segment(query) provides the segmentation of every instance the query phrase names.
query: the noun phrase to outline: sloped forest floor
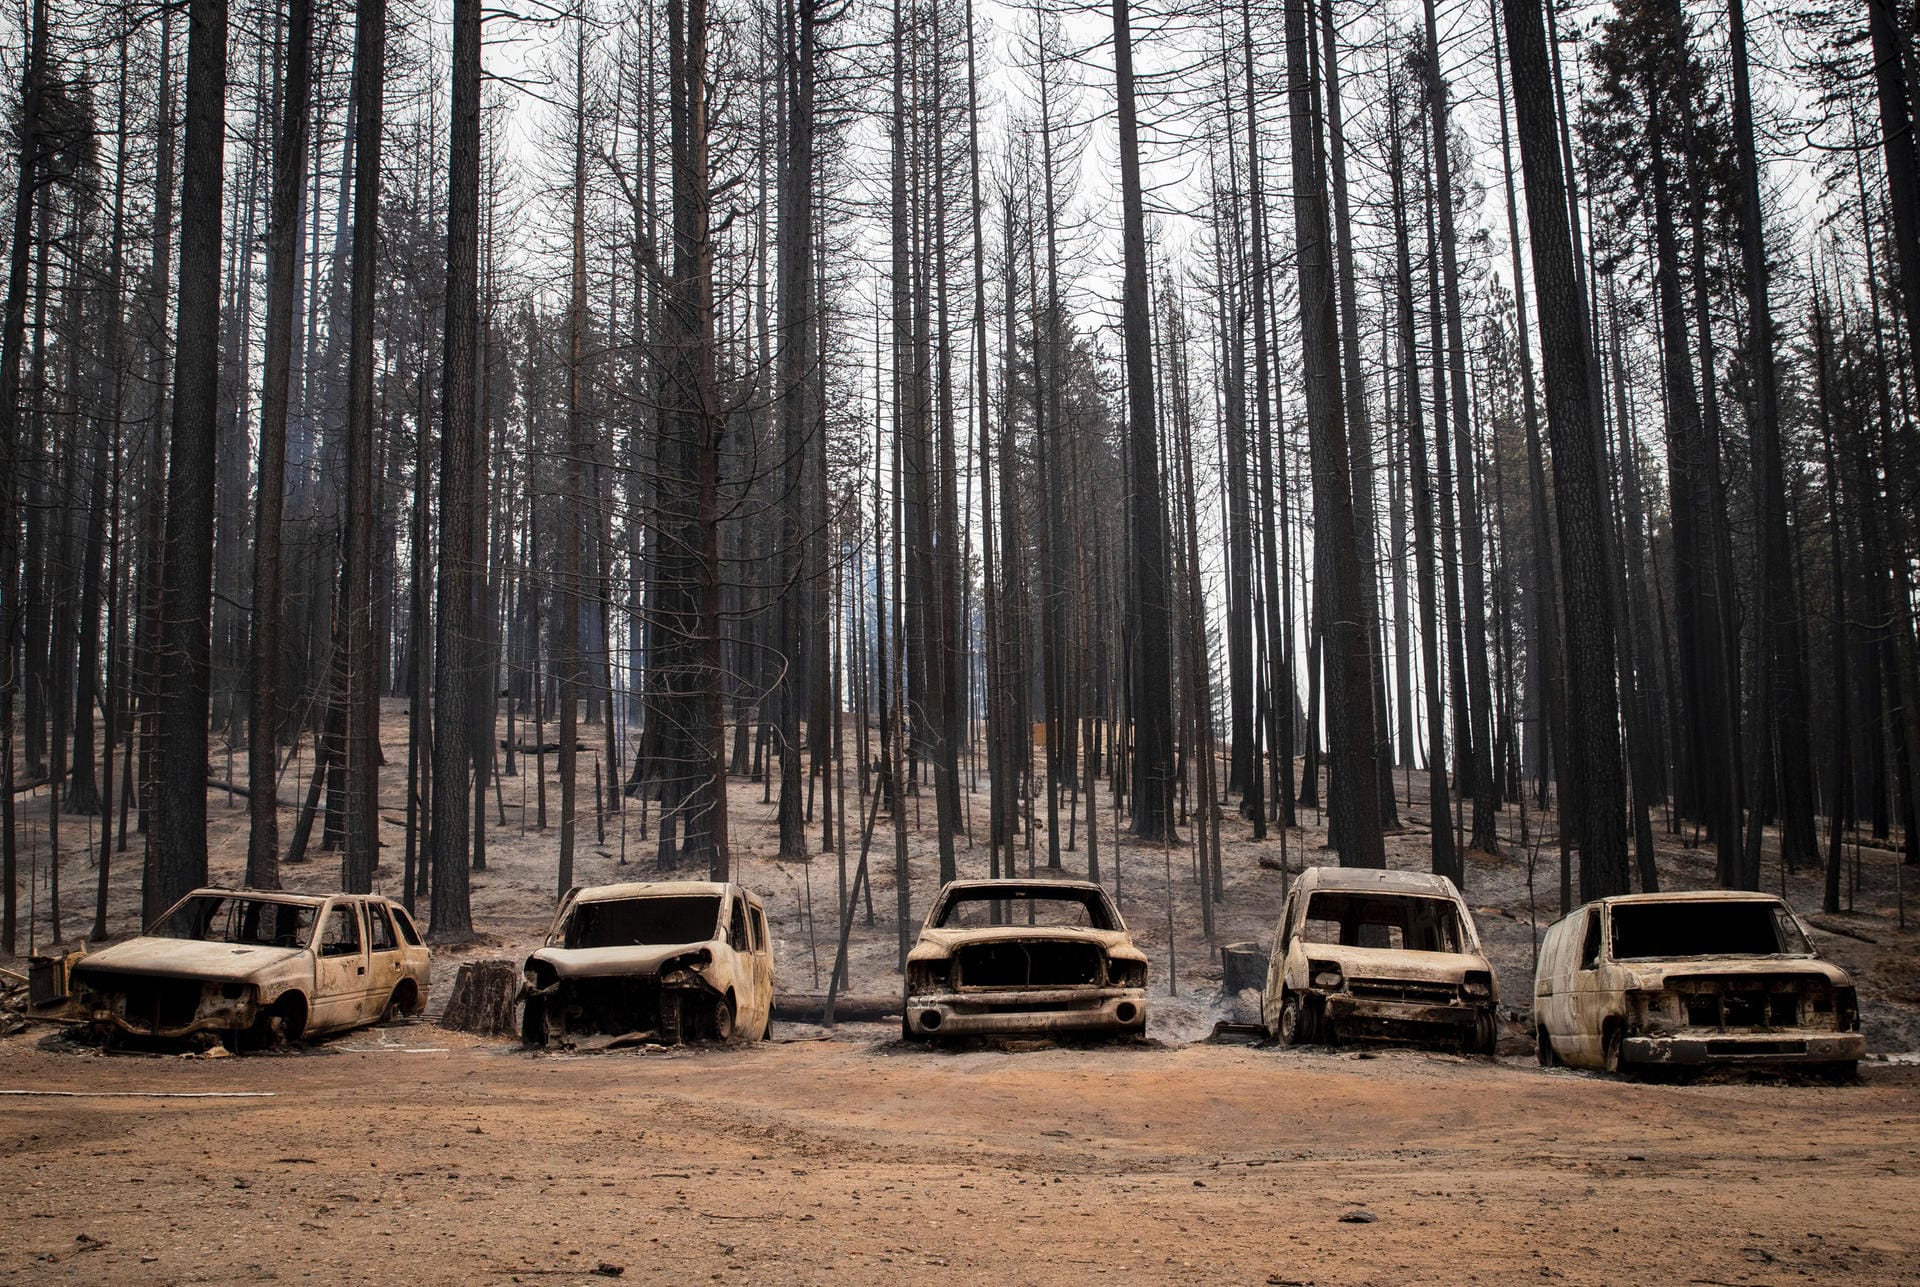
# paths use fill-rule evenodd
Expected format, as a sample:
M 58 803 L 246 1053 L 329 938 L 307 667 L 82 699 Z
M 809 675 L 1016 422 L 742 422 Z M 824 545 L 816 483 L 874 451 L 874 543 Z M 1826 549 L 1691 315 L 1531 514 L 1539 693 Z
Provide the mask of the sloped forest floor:
M 543 934 L 554 899 L 558 796 L 549 755 L 549 830 L 537 830 L 529 775 L 502 782 L 506 816 L 473 883 L 477 943 L 437 951 L 429 1018 L 234 1060 L 99 1052 L 39 1023 L 0 1042 L 0 1282 L 593 1283 L 611 1281 L 1089 1282 L 1107 1279 L 1297 1284 L 1912 1281 L 1920 1184 L 1920 981 L 1914 933 L 1899 930 L 1896 854 L 1863 845 L 1852 913 L 1820 917 L 1818 872 L 1788 875 L 1787 894 L 1815 923 L 1816 947 L 1854 972 L 1873 1058 L 1850 1086 L 1762 1075 L 1651 1085 L 1535 1067 L 1519 1021 L 1495 1061 L 1437 1052 L 1279 1050 L 1205 1040 L 1235 1009 L 1204 936 L 1188 851 L 1114 842 L 1110 801 L 1100 819 L 1101 863 L 1154 967 L 1150 1038 L 1133 1044 L 907 1049 L 884 1024 L 777 1025 L 774 1043 L 737 1048 L 535 1054 L 432 1024 L 462 960 L 518 956 Z M 824 988 L 831 961 L 838 857 L 776 863 L 772 808 L 755 782 L 732 787 L 735 876 L 767 899 L 783 993 Z M 1542 846 L 1531 885 L 1513 811 L 1502 817 L 1503 854 L 1470 856 L 1466 891 L 1510 1008 L 1529 1004 L 1533 938 L 1558 908 L 1558 855 Z M 1257 844 L 1229 813 L 1216 943 L 1268 940 L 1285 889 L 1279 836 Z M 655 870 L 634 800 L 597 837 L 590 752 L 582 754 L 580 883 L 647 877 Z M 883 812 L 872 856 L 874 924 L 852 926 L 851 992 L 897 993 L 891 835 Z M 212 794 L 213 879 L 238 880 L 245 849 L 245 813 Z M 92 867 L 68 818 L 64 924 L 77 937 L 91 921 Z M 1672 889 L 1711 883 L 1713 854 L 1661 836 L 1661 880 Z M 1401 777 L 1403 830 L 1388 840 L 1393 866 L 1426 866 L 1426 820 Z M 928 796 L 910 845 L 914 913 L 934 892 L 937 864 Z M 388 706 L 384 818 L 403 819 L 404 708 Z M 136 930 L 138 861 L 122 860 L 110 894 L 115 937 Z M 1333 861 L 1310 810 L 1287 840 L 1286 864 Z M 287 883 L 322 890 L 338 879 L 337 855 L 317 853 Z M 387 825 L 379 886 L 398 894 L 403 830 Z M 985 874 L 985 844 L 959 850 L 961 874 Z M 24 824 L 44 827 L 45 791 L 22 801 Z M 985 790 L 969 803 L 984 843 Z

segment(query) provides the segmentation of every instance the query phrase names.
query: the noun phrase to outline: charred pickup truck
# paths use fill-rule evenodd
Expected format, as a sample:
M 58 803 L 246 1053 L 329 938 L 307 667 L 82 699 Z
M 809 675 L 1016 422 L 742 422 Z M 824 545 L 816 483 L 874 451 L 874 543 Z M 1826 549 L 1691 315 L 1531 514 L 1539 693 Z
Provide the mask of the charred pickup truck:
M 769 1037 L 774 983 L 772 951 L 762 900 L 737 884 L 698 882 L 620 883 L 572 890 L 562 899 L 545 944 L 525 961 L 522 1032 L 526 1045 L 566 1044 L 583 1035 L 647 1035 L 664 1044 L 700 1040 L 729 1041 Z
M 1451 880 L 1433 874 L 1314 866 L 1297 877 L 1276 930 L 1262 1006 L 1268 1037 L 1282 1044 L 1333 1043 L 1349 1038 L 1442 1043 L 1492 1055 L 1497 1041 L 1497 988 L 1493 969 L 1482 952 L 1472 918 Z
M 902 1033 L 908 1041 L 974 1035 L 1097 1033 L 1138 1036 L 1146 1027 L 1146 957 L 1136 947 L 1111 899 L 1099 884 L 1069 881 L 972 880 L 949 882 L 936 898 L 907 964 Z
M 428 989 L 429 952 L 405 909 L 378 895 L 319 896 L 242 889 L 202 888 L 181 899 L 140 936 L 85 957 L 73 967 L 73 986 L 84 1013 L 104 1036 L 120 1033 L 171 1040 L 209 1032 L 234 1045 L 298 1039 L 352 1028 L 424 1010 Z
M 1816 957 L 1798 920 L 1784 900 L 1765 894 L 1721 891 L 1617 896 L 1589 903 L 1549 927 L 1542 941 L 1534 995 L 1537 1053 L 1542 1066 L 1564 1064 L 1619 1073 L 1637 1065 L 1812 1064 L 1845 1076 L 1866 1053 L 1854 984 L 1845 971 Z

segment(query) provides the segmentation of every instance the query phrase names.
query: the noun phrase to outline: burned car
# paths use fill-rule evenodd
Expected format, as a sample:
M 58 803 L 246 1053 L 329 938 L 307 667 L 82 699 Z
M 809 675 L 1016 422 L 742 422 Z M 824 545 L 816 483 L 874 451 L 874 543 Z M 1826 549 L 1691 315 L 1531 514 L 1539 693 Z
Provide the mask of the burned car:
M 73 986 L 82 1011 L 103 1034 L 125 1033 L 154 1038 L 182 1038 L 209 1032 L 232 1044 L 297 1039 L 354 1028 L 425 1009 L 429 980 L 429 952 L 405 909 L 380 895 L 309 895 L 245 889 L 202 888 L 177 902 L 140 936 L 86 956 L 72 967 Z
M 1451 880 L 1434 874 L 1315 866 L 1296 878 L 1276 930 L 1262 1002 L 1262 1020 L 1270 1038 L 1282 1044 L 1332 1043 L 1353 1038 L 1453 1045 L 1492 1055 L 1497 1043 L 1497 987 L 1493 969 L 1481 949 L 1472 917 Z
M 526 959 L 522 1032 L 526 1045 L 537 1047 L 586 1035 L 647 1035 L 663 1044 L 700 1040 L 730 1041 L 770 1036 L 774 980 L 772 948 L 761 898 L 736 884 L 700 882 L 637 882 L 573 889 L 562 899 L 544 946 Z
M 1722 891 L 1617 896 L 1589 903 L 1548 927 L 1540 949 L 1534 1004 L 1538 1060 L 1544 1066 L 1565 1064 L 1617 1073 L 1640 1065 L 1813 1064 L 1849 1074 L 1866 1052 L 1853 981 L 1845 971 L 1816 957 L 1798 920 L 1785 901 L 1771 895 Z
M 949 882 L 936 897 L 907 963 L 902 1033 L 909 1040 L 988 1034 L 1144 1033 L 1147 958 L 1135 945 L 1116 907 L 1101 885 L 1084 882 L 1037 880 L 972 880 Z

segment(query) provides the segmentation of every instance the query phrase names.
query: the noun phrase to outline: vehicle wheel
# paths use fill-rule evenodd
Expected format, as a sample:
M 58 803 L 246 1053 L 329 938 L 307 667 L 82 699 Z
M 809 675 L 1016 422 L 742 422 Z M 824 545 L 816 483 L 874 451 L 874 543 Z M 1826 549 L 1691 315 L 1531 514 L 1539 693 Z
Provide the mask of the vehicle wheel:
M 1473 1038 L 1473 1048 L 1476 1053 L 1490 1058 L 1497 1056 L 1499 1033 L 1498 1017 L 1494 1010 L 1489 1008 L 1480 1012 L 1476 1017 Z
M 714 1041 L 724 1043 L 732 1040 L 735 1030 L 735 1013 L 733 1001 L 730 997 L 721 997 L 714 1002 L 709 1018 L 709 1032 Z
M 1552 1045 L 1550 1038 L 1544 1026 L 1536 1029 L 1536 1056 L 1538 1064 L 1544 1068 L 1552 1068 L 1560 1065 L 1560 1061 Z
M 1302 1014 L 1297 996 L 1288 994 L 1283 996 L 1275 1037 L 1278 1044 L 1285 1046 L 1299 1045 L 1304 1041 L 1305 1035 L 1302 1029 Z
M 544 1000 L 530 998 L 524 1002 L 521 1029 L 521 1035 L 524 1046 L 537 1049 L 544 1048 L 548 1043 L 549 1031 Z
M 760 1038 L 762 1042 L 772 1040 L 773 1034 L 771 1019 L 769 1015 Z
M 1604 1030 L 1602 1041 L 1603 1065 L 1604 1071 L 1610 1075 L 1621 1075 L 1624 1070 L 1623 1046 L 1624 1034 L 1623 1029 L 1619 1023 L 1610 1023 Z
M 397 1023 L 412 1010 L 410 991 L 411 984 L 406 981 L 395 988 L 382 1014 L 380 1022 L 384 1024 Z

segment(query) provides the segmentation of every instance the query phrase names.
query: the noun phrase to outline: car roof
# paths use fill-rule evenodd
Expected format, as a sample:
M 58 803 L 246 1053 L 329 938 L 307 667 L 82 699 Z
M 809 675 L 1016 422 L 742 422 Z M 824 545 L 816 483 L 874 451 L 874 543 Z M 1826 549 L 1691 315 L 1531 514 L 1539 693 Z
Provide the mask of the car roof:
M 941 891 L 942 897 L 958 894 L 980 894 L 1012 896 L 1025 891 L 1054 893 L 1105 894 L 1104 887 L 1095 882 L 1079 880 L 1021 879 L 968 879 L 948 882 Z
M 1449 879 L 1435 873 L 1331 866 L 1312 866 L 1301 872 L 1298 887 L 1302 890 L 1363 891 L 1456 898 L 1457 892 Z
M 1687 902 L 1780 902 L 1780 898 L 1774 894 L 1756 891 L 1710 889 L 1618 895 L 1590 901 L 1604 903 L 1610 906 L 1649 903 Z
M 317 907 L 338 894 L 308 894 L 282 890 L 258 889 L 243 886 L 237 887 L 224 887 L 208 886 L 194 889 L 190 896 L 243 897 L 266 899 L 270 901 L 305 906 Z
M 684 881 L 626 882 L 581 887 L 575 895 L 575 902 L 588 902 L 666 896 L 724 896 L 731 886 L 725 882 Z M 750 892 L 747 896 L 750 902 L 759 902 Z

